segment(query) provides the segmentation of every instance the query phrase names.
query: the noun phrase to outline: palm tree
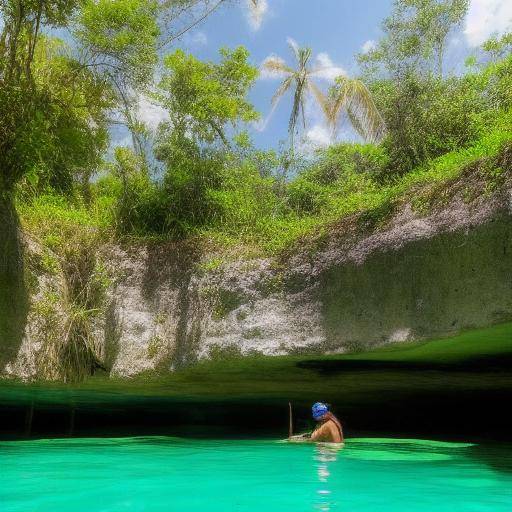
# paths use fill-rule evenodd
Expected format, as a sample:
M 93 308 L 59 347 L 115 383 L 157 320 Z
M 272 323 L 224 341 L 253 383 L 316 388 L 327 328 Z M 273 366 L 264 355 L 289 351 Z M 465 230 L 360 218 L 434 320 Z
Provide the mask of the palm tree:
M 376 106 L 369 90 L 362 81 L 342 76 L 336 78 L 335 83 L 330 89 L 327 95 L 322 98 L 320 103 L 328 126 L 331 131 L 331 136 L 332 140 L 336 139 L 337 131 L 340 121 L 345 113 L 352 126 L 361 137 L 366 141 L 377 143 L 381 141 L 386 132 L 386 125 Z
M 312 53 L 311 49 L 307 48 L 299 48 L 294 42 L 290 41 L 289 44 L 297 62 L 297 67 L 294 69 L 286 64 L 284 60 L 276 56 L 269 57 L 263 64 L 263 68 L 270 73 L 278 75 L 284 75 L 284 79 L 277 90 L 272 99 L 272 109 L 274 110 L 280 100 L 290 89 L 294 88 L 294 99 L 289 122 L 289 132 L 292 142 L 296 129 L 296 124 L 301 116 L 304 129 L 306 124 L 305 115 L 305 105 L 306 97 L 308 92 L 320 92 L 312 80 L 312 76 L 316 70 L 310 69 L 309 64 Z
M 340 75 L 326 96 L 313 80 L 320 72 L 330 69 L 325 67 L 310 67 L 312 52 L 311 48 L 300 48 L 292 41 L 288 41 L 297 63 L 296 69 L 287 65 L 284 60 L 277 56 L 271 56 L 263 63 L 263 69 L 277 75 L 284 75 L 284 78 L 272 99 L 272 110 L 274 110 L 280 100 L 290 89 L 294 88 L 294 98 L 289 123 L 289 131 L 292 147 L 298 121 L 301 117 L 303 128 L 306 128 L 305 104 L 308 93 L 312 94 L 321 108 L 327 123 L 331 129 L 333 138 L 336 134 L 336 130 L 343 111 L 347 112 L 350 121 L 358 133 L 366 140 L 379 141 L 386 130 L 382 118 L 378 112 L 368 90 L 361 81 Z

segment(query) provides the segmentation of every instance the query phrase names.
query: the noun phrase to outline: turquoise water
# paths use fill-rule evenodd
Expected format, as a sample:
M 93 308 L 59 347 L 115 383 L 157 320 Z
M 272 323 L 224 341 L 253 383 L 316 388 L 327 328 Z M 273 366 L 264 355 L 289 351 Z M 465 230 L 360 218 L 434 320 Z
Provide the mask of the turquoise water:
M 347 512 L 444 512 L 510 512 L 512 508 L 512 473 L 500 469 L 499 459 L 506 456 L 505 451 L 494 449 L 492 457 L 482 456 L 487 451 L 475 445 L 388 439 L 353 439 L 342 449 L 318 445 L 303 445 L 266 441 L 188 441 L 172 438 L 153 437 L 116 439 L 78 439 L 0 442 L 0 512 L 81 512 L 161 511 L 170 512 L 221 511 L 260 512 L 342 511 Z

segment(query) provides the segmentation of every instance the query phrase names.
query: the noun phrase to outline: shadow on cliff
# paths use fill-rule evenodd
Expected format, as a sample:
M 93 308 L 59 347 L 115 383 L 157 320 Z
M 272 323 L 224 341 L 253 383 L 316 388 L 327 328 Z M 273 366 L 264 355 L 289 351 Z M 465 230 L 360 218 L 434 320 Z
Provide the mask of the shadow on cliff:
M 195 348 L 198 344 L 201 331 L 201 321 L 199 311 L 199 296 L 198 291 L 193 282 L 193 277 L 197 263 L 200 259 L 200 252 L 194 243 L 175 242 L 162 246 L 148 247 L 148 258 L 143 283 L 143 292 L 146 300 L 153 304 L 156 310 L 160 309 L 158 289 L 162 287 L 166 290 L 176 290 L 176 298 L 173 302 L 177 310 L 172 312 L 177 319 L 175 332 L 174 347 L 170 349 L 169 356 L 166 361 L 167 369 L 171 366 L 177 370 L 195 362 Z
M 2 371 L 7 363 L 16 356 L 22 341 L 28 314 L 28 297 L 24 277 L 23 251 L 19 233 L 19 220 L 11 198 L 0 195 L 0 371 Z
M 319 299 L 322 305 L 325 332 L 329 341 L 328 350 L 343 346 L 355 351 L 393 339 L 406 339 L 411 335 L 420 338 L 430 338 L 510 321 L 512 317 L 512 289 L 509 284 L 512 273 L 512 218 L 506 213 L 496 215 L 481 224 L 448 232 L 440 232 L 428 238 L 403 243 L 402 237 L 391 246 L 386 241 L 387 232 L 378 235 L 383 247 L 367 256 L 362 264 L 350 261 L 333 265 L 322 274 L 319 289 Z

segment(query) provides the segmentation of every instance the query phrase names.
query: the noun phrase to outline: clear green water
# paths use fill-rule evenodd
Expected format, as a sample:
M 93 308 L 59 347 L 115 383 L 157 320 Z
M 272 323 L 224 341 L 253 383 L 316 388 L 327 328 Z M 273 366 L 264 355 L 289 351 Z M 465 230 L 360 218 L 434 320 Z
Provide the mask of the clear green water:
M 493 458 L 482 457 L 482 448 L 465 444 L 383 439 L 352 439 L 340 450 L 318 445 L 301 445 L 267 441 L 188 441 L 171 438 L 153 437 L 149 438 L 48 440 L 0 443 L 0 511 L 5 512 L 40 512 L 201 511 L 287 512 L 314 511 L 375 512 L 444 512 L 510 512 L 512 508 L 512 473 L 500 469 L 500 456 L 506 456 L 505 451 L 493 449 Z

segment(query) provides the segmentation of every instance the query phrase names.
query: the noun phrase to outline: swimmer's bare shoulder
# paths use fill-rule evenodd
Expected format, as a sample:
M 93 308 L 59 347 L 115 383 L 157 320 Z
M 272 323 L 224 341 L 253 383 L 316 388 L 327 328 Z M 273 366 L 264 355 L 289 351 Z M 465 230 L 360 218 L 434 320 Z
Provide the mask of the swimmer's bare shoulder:
M 336 425 L 332 420 L 328 420 L 313 432 L 311 436 L 311 440 L 315 442 L 322 442 L 339 443 L 343 442 L 343 438 L 342 438 L 338 429 Z

